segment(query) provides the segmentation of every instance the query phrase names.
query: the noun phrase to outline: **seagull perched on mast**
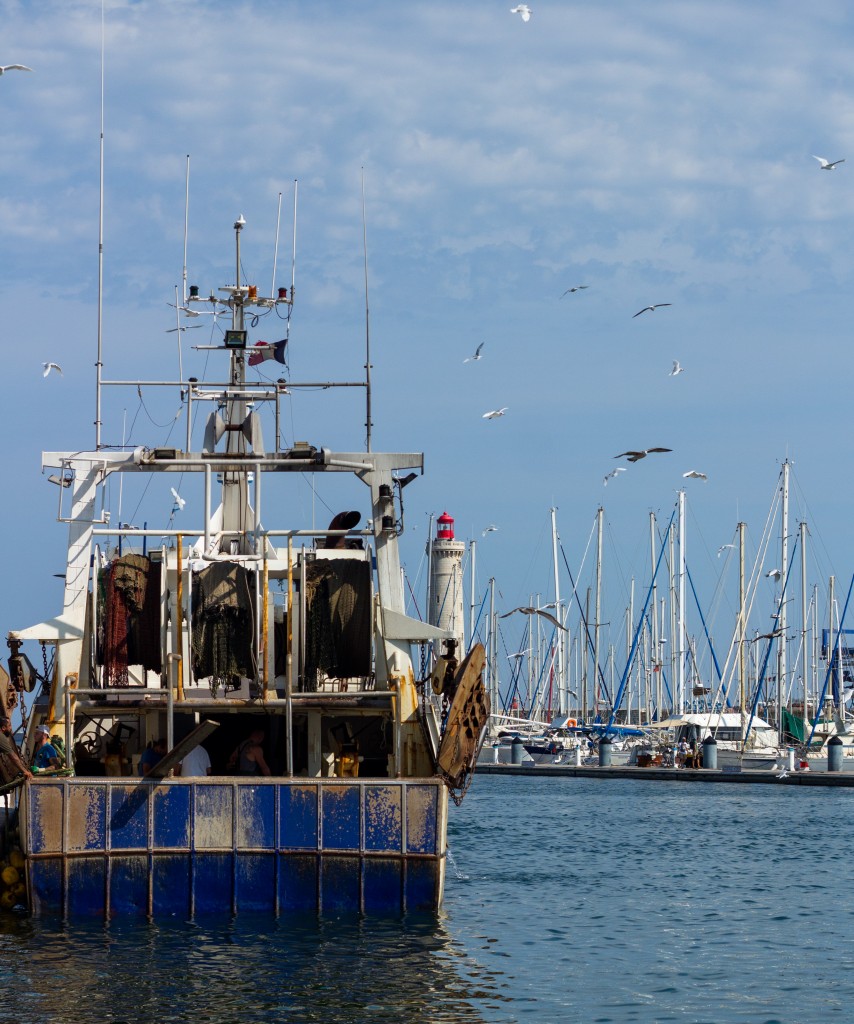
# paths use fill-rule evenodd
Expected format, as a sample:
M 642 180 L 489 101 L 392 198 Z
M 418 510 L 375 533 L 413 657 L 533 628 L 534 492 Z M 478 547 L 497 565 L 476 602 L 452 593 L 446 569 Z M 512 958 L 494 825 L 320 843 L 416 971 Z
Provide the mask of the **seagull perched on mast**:
M 10 70 L 19 70 L 32 72 L 34 70 L 27 66 L 22 65 L 18 64 L 11 64 L 13 65 L 0 66 L 0 76 Z
M 632 316 L 634 318 L 638 316 L 647 311 L 654 311 L 655 309 L 672 305 L 672 303 L 658 303 L 645 307 Z
M 478 346 L 474 354 L 464 359 L 463 362 L 466 363 L 470 361 L 476 361 L 481 359 L 481 352 L 483 348 L 485 343 L 481 342 Z
M 636 462 L 644 458 L 651 453 L 660 453 L 671 452 L 672 449 L 661 447 L 653 447 L 649 449 L 636 451 L 631 450 L 618 454 L 613 458 L 620 458 L 625 456 L 629 462 Z
M 832 170 L 839 164 L 845 162 L 844 158 L 833 161 L 828 161 L 822 157 L 813 155 L 813 158 L 819 161 L 820 169 L 828 170 Z
M 524 22 L 528 22 L 531 17 L 531 10 L 527 4 L 520 4 L 510 10 L 510 13 L 518 13 Z
M 492 410 L 482 415 L 482 418 L 487 419 L 493 419 L 501 417 L 508 411 L 509 407 L 503 407 L 497 410 Z

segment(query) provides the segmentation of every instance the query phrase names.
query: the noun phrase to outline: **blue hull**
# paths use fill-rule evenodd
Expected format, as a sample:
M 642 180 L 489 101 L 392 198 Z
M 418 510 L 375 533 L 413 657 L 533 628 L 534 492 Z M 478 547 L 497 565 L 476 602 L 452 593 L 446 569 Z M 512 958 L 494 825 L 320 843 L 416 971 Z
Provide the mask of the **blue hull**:
M 440 779 L 378 780 L 217 778 L 131 782 L 123 778 L 85 778 L 37 779 L 23 788 L 21 807 L 21 843 L 27 859 L 27 880 L 31 913 L 66 917 L 165 916 L 303 911 L 384 914 L 437 909 L 442 897 L 446 851 L 447 791 Z

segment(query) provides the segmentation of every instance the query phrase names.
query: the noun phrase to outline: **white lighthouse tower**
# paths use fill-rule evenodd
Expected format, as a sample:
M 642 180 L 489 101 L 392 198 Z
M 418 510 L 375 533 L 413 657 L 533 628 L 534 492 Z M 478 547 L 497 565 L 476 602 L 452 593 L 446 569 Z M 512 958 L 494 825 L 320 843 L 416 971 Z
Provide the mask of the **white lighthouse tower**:
M 437 520 L 437 536 L 427 548 L 430 559 L 430 592 L 428 610 L 428 619 L 431 624 L 453 633 L 458 642 L 457 653 L 461 658 L 465 651 L 463 583 L 462 561 L 465 548 L 465 542 L 454 540 L 454 519 L 445 511 Z

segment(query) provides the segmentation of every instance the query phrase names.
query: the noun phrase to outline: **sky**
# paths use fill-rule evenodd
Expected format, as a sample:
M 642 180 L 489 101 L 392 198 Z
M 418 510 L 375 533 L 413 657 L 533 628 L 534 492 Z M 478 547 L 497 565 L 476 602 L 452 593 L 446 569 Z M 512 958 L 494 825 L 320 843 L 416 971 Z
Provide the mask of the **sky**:
M 296 294 L 289 339 L 288 380 L 362 380 L 366 337 L 364 237 L 367 249 L 374 450 L 425 451 L 425 476 L 406 488 L 403 552 L 408 581 L 423 606 L 424 554 L 431 514 L 452 513 L 459 539 L 476 541 L 476 600 L 494 577 L 499 610 L 554 599 L 550 508 L 557 508 L 563 599 L 572 592 L 563 558 L 584 592 L 594 579 L 592 532 L 598 508 L 603 507 L 602 643 L 625 650 L 624 621 L 633 577 L 637 610 L 650 580 L 649 513 L 666 525 L 682 487 L 687 501 L 687 560 L 705 619 L 725 651 L 738 600 L 732 547 L 738 521 L 747 522 L 749 568 L 758 554 L 784 459 L 791 462 L 790 530 L 808 522 L 808 585 L 817 587 L 823 621 L 830 574 L 843 598 L 853 573 L 848 456 L 854 193 L 854 13 L 847 3 L 703 1 L 534 2 L 527 24 L 502 0 L 349 3 L 320 0 L 105 0 L 103 345 L 105 378 L 145 380 L 178 374 L 174 297 L 182 275 L 187 155 L 190 159 L 188 281 L 206 293 L 234 279 L 233 221 L 243 215 L 242 262 L 248 283 L 271 287 L 280 193 L 282 207 L 276 284 L 290 287 L 296 181 Z M 23 63 L 34 70 L 0 75 L 0 292 L 6 365 L 3 632 L 47 618 L 60 607 L 66 528 L 56 521 L 58 490 L 40 476 L 40 452 L 94 446 L 98 265 L 101 3 L 97 0 L 2 1 L 2 64 Z M 352 451 L 365 445 L 362 389 L 298 394 L 284 412 L 283 438 Z M 106 445 L 175 443 L 176 392 L 105 396 L 103 436 Z M 780 587 L 763 573 L 779 564 L 779 526 L 760 570 L 751 626 L 767 630 Z M 168 516 L 171 498 L 117 494 L 109 499 L 124 522 Z M 315 493 L 296 496 L 297 513 L 323 525 L 347 498 L 321 480 Z M 202 374 L 218 327 L 181 333 L 183 375 Z M 502 622 L 502 653 L 518 650 L 525 625 L 520 616 Z M 673 449 L 630 465 L 616 453 L 655 446 Z M 249 340 L 278 340 L 281 325 L 264 320 Z M 182 517 L 199 522 L 200 494 L 190 494 Z M 850 161 L 823 171 L 814 156 Z M 694 606 L 688 632 L 703 632 Z M 48 359 L 64 368 L 43 378 Z

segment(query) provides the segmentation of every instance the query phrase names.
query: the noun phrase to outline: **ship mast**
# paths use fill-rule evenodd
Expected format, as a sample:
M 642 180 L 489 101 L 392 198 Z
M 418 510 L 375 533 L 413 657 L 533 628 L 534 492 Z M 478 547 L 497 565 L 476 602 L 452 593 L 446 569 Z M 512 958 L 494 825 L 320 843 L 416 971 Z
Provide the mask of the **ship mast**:
M 223 474 L 222 517 L 223 539 L 226 553 L 237 554 L 248 554 L 243 520 L 247 509 L 248 474 L 242 470 L 231 470 Z M 246 442 L 242 429 L 246 416 L 246 404 L 243 392 L 245 381 L 245 347 L 236 347 L 231 349 L 230 384 L 235 394 L 228 399 L 226 425 L 227 438 L 226 451 L 229 456 L 240 456 L 246 454 Z M 240 283 L 241 275 L 240 240 L 245 221 L 242 215 L 234 222 L 236 267 L 234 287 L 226 290 L 231 291 L 232 329 L 237 332 L 244 332 L 244 291 Z

